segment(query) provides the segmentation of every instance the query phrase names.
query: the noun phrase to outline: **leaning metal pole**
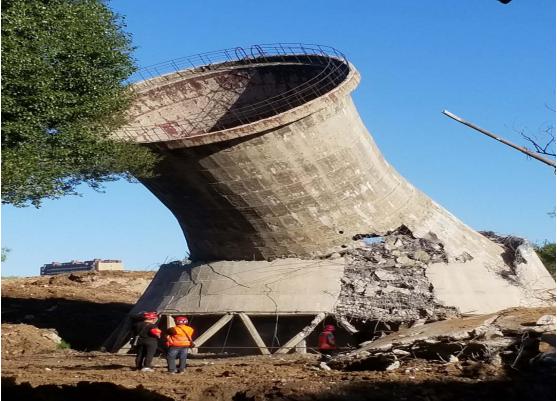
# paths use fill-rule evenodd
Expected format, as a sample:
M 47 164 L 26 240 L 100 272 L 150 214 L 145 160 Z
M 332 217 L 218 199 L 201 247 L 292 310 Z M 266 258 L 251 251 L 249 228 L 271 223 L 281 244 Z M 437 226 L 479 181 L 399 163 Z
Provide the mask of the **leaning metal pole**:
M 516 145 L 511 142 L 476 125 L 465 120 L 446 110 L 443 110 L 443 114 L 451 118 L 492 138 L 523 153 L 548 165 L 553 167 L 557 167 L 555 161 L 545 158 L 536 153 L 531 151 L 526 148 Z

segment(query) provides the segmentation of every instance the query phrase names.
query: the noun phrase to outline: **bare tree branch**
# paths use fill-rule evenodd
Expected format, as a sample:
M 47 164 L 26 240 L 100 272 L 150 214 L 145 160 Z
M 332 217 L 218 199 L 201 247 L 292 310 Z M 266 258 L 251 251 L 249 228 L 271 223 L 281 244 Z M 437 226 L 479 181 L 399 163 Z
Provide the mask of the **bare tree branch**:
M 539 154 L 546 155 L 554 157 L 556 156 L 555 149 L 555 125 L 549 124 L 544 127 L 539 127 L 540 134 L 533 136 L 526 133 L 525 129 L 512 129 L 518 133 L 527 141 L 534 147 L 535 152 Z M 555 107 L 545 103 L 545 108 L 550 111 L 554 115 L 555 113 Z
M 555 137 L 553 131 L 553 127 L 547 127 L 544 131 L 549 138 L 545 144 L 546 145 L 541 145 L 537 142 L 531 137 L 527 135 L 522 131 L 518 131 L 524 139 L 531 143 L 534 147 L 536 153 L 555 157 L 557 155 L 549 149 L 550 145 L 555 142 Z

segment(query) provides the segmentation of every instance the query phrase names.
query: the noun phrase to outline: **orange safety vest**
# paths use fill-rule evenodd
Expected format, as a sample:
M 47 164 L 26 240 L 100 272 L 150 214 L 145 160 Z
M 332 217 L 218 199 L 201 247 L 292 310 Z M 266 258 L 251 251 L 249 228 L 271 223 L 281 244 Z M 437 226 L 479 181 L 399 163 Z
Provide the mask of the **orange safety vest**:
M 166 344 L 169 347 L 191 347 L 193 344 L 192 338 L 194 331 L 192 327 L 185 325 L 179 325 L 169 329 Z

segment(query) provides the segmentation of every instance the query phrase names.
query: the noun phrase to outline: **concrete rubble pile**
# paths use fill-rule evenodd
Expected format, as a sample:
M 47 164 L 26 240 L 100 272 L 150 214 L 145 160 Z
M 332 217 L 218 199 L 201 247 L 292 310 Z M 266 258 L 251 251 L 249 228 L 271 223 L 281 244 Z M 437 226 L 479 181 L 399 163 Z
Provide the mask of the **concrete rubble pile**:
M 357 350 L 337 356 L 327 365 L 333 368 L 348 370 L 393 370 L 401 367 L 406 360 L 416 358 L 448 363 L 485 363 L 516 368 L 535 365 L 555 368 L 555 319 L 552 308 L 510 309 L 491 314 L 463 317 L 457 308 L 446 306 L 435 297 L 434 288 L 426 273 L 429 266 L 436 263 L 448 263 L 450 259 L 436 235 L 430 232 L 423 238 L 418 238 L 404 225 L 397 229 L 380 236 L 373 234 L 356 236 L 354 240 L 362 240 L 359 245 L 343 253 L 346 262 L 339 299 L 335 311 L 339 322 L 345 327 L 352 326 L 354 334 L 358 329 L 361 337 L 373 339 L 360 344 Z M 511 269 L 505 277 L 513 285 L 532 247 L 526 240 L 516 237 L 503 237 L 491 232 L 481 232 L 484 236 L 503 246 L 503 258 Z M 474 258 L 463 253 L 455 262 L 465 263 Z M 375 323 L 366 327 L 365 322 Z
M 346 354 L 341 354 L 328 363 L 330 367 L 347 370 L 393 370 L 403 366 L 404 362 L 414 358 L 457 364 L 460 368 L 467 363 L 483 362 L 498 366 L 502 365 L 516 369 L 531 368 L 541 368 L 555 371 L 555 320 L 554 311 L 550 308 L 520 309 L 516 308 L 492 314 L 435 322 L 401 330 L 373 341 L 362 343 L 358 349 Z M 530 321 L 533 317 L 538 320 Z
M 348 251 L 344 254 L 346 265 L 342 279 L 342 289 L 336 309 L 337 314 L 350 321 L 355 319 L 360 321 L 375 320 L 385 323 L 411 323 L 425 319 L 429 321 L 444 319 L 458 315 L 455 308 L 443 306 L 434 299 L 433 286 L 426 276 L 426 269 L 430 263 L 448 262 L 442 245 L 433 233 L 429 233 L 428 238 L 416 238 L 407 227 L 403 226 L 382 236 L 357 236 L 356 240 L 364 238 L 365 245 Z

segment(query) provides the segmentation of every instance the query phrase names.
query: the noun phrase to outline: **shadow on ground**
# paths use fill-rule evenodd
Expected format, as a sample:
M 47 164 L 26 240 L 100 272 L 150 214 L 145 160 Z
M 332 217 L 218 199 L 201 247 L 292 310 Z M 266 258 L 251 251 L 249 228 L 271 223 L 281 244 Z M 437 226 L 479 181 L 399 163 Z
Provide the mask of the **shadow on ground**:
M 443 382 L 433 381 L 414 383 L 406 381 L 372 382 L 361 382 L 332 386 L 330 390 L 317 394 L 305 394 L 301 391 L 292 392 L 276 387 L 262 396 L 257 394 L 252 390 L 238 392 L 230 399 L 235 401 L 268 400 L 280 400 L 303 401 L 315 400 L 324 401 L 339 401 L 343 400 L 358 401 L 397 401 L 401 400 L 412 401 L 521 401 L 529 400 L 538 401 L 555 401 L 555 377 L 526 377 L 522 376 L 507 380 L 494 380 L 478 382 L 467 382 L 448 380 Z
M 141 386 L 131 389 L 106 382 L 80 382 L 75 385 L 41 385 L 34 388 L 27 383 L 16 384 L 13 378 L 2 378 L 2 395 L 9 399 L 22 399 L 32 401 L 45 401 L 79 399 L 81 401 L 111 401 L 131 399 L 141 401 L 169 401 L 183 399 L 184 394 L 188 394 L 187 399 L 203 401 L 209 400 L 224 401 L 276 401 L 280 400 L 301 401 L 339 401 L 343 400 L 360 401 L 397 401 L 401 400 L 412 401 L 520 401 L 528 400 L 543 401 L 555 400 L 555 380 L 545 380 L 538 378 L 521 377 L 510 380 L 494 380 L 474 383 L 450 380 L 443 382 L 434 381 L 414 383 L 406 381 L 372 382 L 362 381 L 345 385 L 333 385 L 327 392 L 317 393 L 308 393 L 302 388 L 281 388 L 277 386 L 263 388 L 256 386 L 242 390 L 232 388 L 223 384 L 210 386 L 203 390 L 190 393 L 187 388 L 175 384 L 170 396 L 159 394 L 155 389 L 148 390 Z
M 76 400 L 85 401 L 117 401 L 126 400 L 149 401 L 172 401 L 172 398 L 167 397 L 145 389 L 139 386 L 135 389 L 128 389 L 111 383 L 101 382 L 80 382 L 75 385 L 44 385 L 33 387 L 28 383 L 16 384 L 14 378 L 2 378 L 2 388 L 1 395 L 7 400 L 13 400 L 18 399 L 32 401 Z

